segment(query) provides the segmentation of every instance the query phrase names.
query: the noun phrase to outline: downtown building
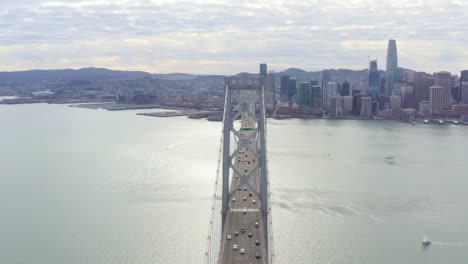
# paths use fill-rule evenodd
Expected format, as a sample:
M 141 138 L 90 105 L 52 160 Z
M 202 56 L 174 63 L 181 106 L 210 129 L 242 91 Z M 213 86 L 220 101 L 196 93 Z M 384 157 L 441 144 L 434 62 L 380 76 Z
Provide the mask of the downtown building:
M 290 77 L 288 87 L 288 101 L 290 102 L 294 101 L 297 94 L 297 87 L 296 78 L 294 77 Z
M 386 78 L 385 95 L 387 96 L 391 96 L 395 81 L 398 80 L 398 74 L 397 70 L 398 66 L 397 51 L 396 41 L 392 39 L 388 42 L 387 54 L 386 73 Z
M 429 88 L 435 84 L 435 80 L 433 76 L 429 74 L 422 72 L 416 72 L 414 82 L 414 94 L 416 101 L 417 105 L 424 101 L 429 101 Z
M 466 105 L 468 105 L 468 81 L 465 81 L 461 83 L 461 98 L 460 103 Z
M 276 104 L 277 99 L 276 98 L 276 72 L 274 71 L 269 71 L 268 75 L 267 76 L 267 86 L 268 92 L 273 94 L 273 104 Z
M 368 76 L 368 94 L 373 100 L 377 99 L 380 93 L 380 74 L 377 67 L 377 60 L 372 60 L 369 65 Z
M 431 114 L 444 114 L 446 102 L 446 92 L 444 87 L 440 86 L 431 86 L 429 92 L 429 110 Z
M 311 99 L 311 87 L 310 82 L 302 82 L 299 87 L 299 104 L 297 105 L 304 107 L 308 107 L 312 106 Z
M 365 117 L 371 117 L 372 115 L 372 101 L 371 97 L 367 97 L 361 97 L 361 103 L 360 116 Z
M 311 91 L 311 95 L 310 93 L 311 98 L 310 100 L 312 104 L 312 107 L 318 108 L 322 107 L 322 91 L 320 86 L 318 83 L 318 81 L 310 81 Z
M 442 100 L 442 111 L 443 109 L 445 114 L 449 112 L 446 112 L 452 109 L 452 102 L 451 89 L 452 83 L 451 76 L 450 72 L 442 71 L 434 73 L 435 82 L 435 86 L 442 87 L 444 88 L 444 92 Z
M 265 63 L 261 63 L 259 66 L 259 73 L 260 81 L 263 85 L 265 89 L 265 91 L 269 91 L 267 83 L 267 64 Z
M 468 86 L 467 88 L 468 82 L 468 70 L 462 70 L 460 76 L 460 102 L 464 104 L 468 105 Z
M 284 103 L 288 102 L 289 86 L 290 77 L 287 75 L 280 77 L 280 99 L 282 103 Z
M 331 82 L 330 80 L 324 88 L 323 95 L 323 108 L 327 110 L 331 109 L 331 99 L 337 95 L 338 86 L 336 82 Z

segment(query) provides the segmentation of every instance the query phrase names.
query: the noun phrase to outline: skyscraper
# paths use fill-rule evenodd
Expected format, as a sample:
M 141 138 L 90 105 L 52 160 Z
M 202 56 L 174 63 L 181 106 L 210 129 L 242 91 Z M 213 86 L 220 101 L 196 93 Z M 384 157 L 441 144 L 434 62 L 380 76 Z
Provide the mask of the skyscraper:
M 292 77 L 289 79 L 288 96 L 290 102 L 297 93 L 296 82 L 296 78 Z
M 288 75 L 284 75 L 286 76 L 282 76 L 280 80 L 280 101 L 284 103 L 288 101 L 289 86 L 289 82 L 290 78 Z
M 345 81 L 342 85 L 341 91 L 340 95 L 343 96 L 349 96 L 350 94 L 350 83 L 349 83 Z
M 369 71 L 369 88 L 378 88 L 380 85 L 380 77 L 377 65 L 377 60 L 372 60 L 371 62 L 370 60 Z
M 267 90 L 268 92 L 267 81 L 267 64 L 263 63 L 261 63 L 259 67 L 259 74 L 260 80 L 264 86 L 266 92 Z
M 463 70 L 462 72 L 461 70 L 460 79 L 460 87 L 462 83 L 463 82 L 468 82 L 468 70 Z
M 311 101 L 310 103 L 311 95 L 310 82 L 303 82 L 300 84 L 299 91 L 299 105 L 302 106 L 311 106 Z
M 316 107 L 321 107 L 321 89 L 317 81 L 312 81 L 310 82 L 311 90 L 311 96 L 310 103 L 311 101 L 311 106 Z
M 370 117 L 372 114 L 372 106 L 371 101 L 372 101 L 370 97 L 362 97 L 361 100 L 361 104 L 360 115 L 364 117 Z
M 324 87 L 323 98 L 323 108 L 325 109 L 329 109 L 331 106 L 331 98 L 337 95 L 337 83 L 335 82 L 328 82 L 325 88 Z
M 431 86 L 429 92 L 430 90 L 429 95 L 430 113 L 432 113 L 439 114 L 443 112 L 444 104 L 445 104 L 444 100 L 445 96 L 445 88 L 440 86 Z
M 468 91 L 463 89 L 463 82 L 468 82 L 468 70 L 462 70 L 460 76 L 460 86 L 461 92 L 460 90 L 461 101 L 465 100 L 462 98 L 467 98 L 468 101 L 468 95 L 467 93 Z
M 433 86 L 435 82 L 434 77 L 430 75 L 423 72 L 418 72 L 415 74 L 414 87 L 414 92 L 416 99 L 417 104 L 421 103 L 423 101 L 429 101 L 429 87 Z
M 331 80 L 331 70 L 322 70 L 321 78 L 321 82 L 323 86 L 326 86 Z
M 380 75 L 377 66 L 377 60 L 372 60 L 374 61 L 370 61 L 368 76 L 368 92 L 369 96 L 373 99 L 377 99 L 379 93 L 380 87 Z
M 265 63 L 261 63 L 260 66 L 260 77 L 265 77 L 266 79 L 267 75 L 267 64 Z
M 468 81 L 463 81 L 461 85 L 461 99 L 460 103 L 467 105 L 468 105 Z
M 274 71 L 269 71 L 269 72 L 267 76 L 267 84 L 268 92 L 272 93 L 273 95 L 273 103 L 276 103 L 276 72 Z
M 398 65 L 396 40 L 391 39 L 388 43 L 387 53 L 386 74 L 386 85 L 385 94 L 388 96 L 392 95 L 392 92 L 397 73 L 396 73 Z
M 451 95 L 451 76 L 450 72 L 443 71 L 434 73 L 435 81 L 435 86 L 443 87 L 444 89 L 443 105 L 442 106 L 443 110 L 450 110 L 452 106 Z

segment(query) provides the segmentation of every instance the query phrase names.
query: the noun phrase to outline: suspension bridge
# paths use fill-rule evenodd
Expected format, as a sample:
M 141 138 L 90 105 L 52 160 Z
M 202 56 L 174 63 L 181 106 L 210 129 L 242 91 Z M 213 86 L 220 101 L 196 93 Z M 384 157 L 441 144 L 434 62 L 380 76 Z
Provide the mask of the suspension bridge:
M 272 226 L 269 183 L 268 168 L 265 108 L 265 80 L 245 73 L 225 78 L 225 97 L 223 127 L 220 143 L 217 171 L 213 195 L 205 255 L 205 264 L 257 263 L 266 264 L 275 264 L 275 259 Z

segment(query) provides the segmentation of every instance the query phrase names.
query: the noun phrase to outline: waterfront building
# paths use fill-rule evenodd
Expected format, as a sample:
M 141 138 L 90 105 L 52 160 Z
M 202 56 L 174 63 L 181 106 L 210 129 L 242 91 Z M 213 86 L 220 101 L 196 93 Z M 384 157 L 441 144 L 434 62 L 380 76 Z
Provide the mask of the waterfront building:
M 461 98 L 460 103 L 467 105 L 468 105 L 468 80 L 464 82 L 462 82 L 461 87 Z
M 288 100 L 289 87 L 289 83 L 290 77 L 287 75 L 280 77 L 280 99 L 282 103 L 286 103 Z
M 397 50 L 396 41 L 392 39 L 388 42 L 387 54 L 386 73 L 386 86 L 385 93 L 387 96 L 391 96 L 392 94 L 393 87 L 396 80 L 397 69 L 398 67 Z
M 393 109 L 397 109 L 401 108 L 401 97 L 399 96 L 393 96 L 393 95 L 389 97 L 390 108 Z
M 401 100 L 402 108 L 406 108 L 404 109 L 410 108 L 417 109 L 418 105 L 417 104 L 416 99 L 414 95 L 414 90 L 412 86 L 407 85 L 402 87 L 402 91 Z
M 462 104 L 458 104 L 460 105 L 454 105 L 453 108 L 453 115 L 458 116 L 464 116 L 468 115 L 468 105 Z
M 348 95 L 349 96 L 343 96 L 342 108 L 343 110 L 343 115 L 348 115 L 352 112 L 353 108 L 353 97 Z
M 369 97 L 362 97 L 361 100 L 361 106 L 360 115 L 363 117 L 371 117 L 372 113 L 372 99 Z
M 443 112 L 445 104 L 445 99 L 446 95 L 445 94 L 444 87 L 438 86 L 431 86 L 429 90 L 429 95 L 430 113 L 433 113 L 440 114 Z
M 423 101 L 429 101 L 429 87 L 433 86 L 435 83 L 435 81 L 434 77 L 430 75 L 423 72 L 417 72 L 415 76 L 414 87 L 414 93 L 416 101 L 418 104 Z
M 330 109 L 331 107 L 331 98 L 337 95 L 337 83 L 335 82 L 330 82 L 332 81 L 328 82 L 323 93 L 323 108 L 326 109 Z
M 443 106 L 443 110 L 449 110 L 452 108 L 451 87 L 451 76 L 450 72 L 443 71 L 434 73 L 435 82 L 435 86 L 439 86 L 444 88 L 444 92 L 443 103 L 442 108 Z
M 419 103 L 419 113 L 421 114 L 428 115 L 430 112 L 430 102 L 428 101 L 423 101 Z

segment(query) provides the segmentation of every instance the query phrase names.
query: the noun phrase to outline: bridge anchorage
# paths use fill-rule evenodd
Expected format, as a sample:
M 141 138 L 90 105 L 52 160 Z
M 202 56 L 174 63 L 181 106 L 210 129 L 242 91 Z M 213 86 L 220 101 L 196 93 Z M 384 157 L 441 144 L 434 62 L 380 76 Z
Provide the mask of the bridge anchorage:
M 242 74 L 225 78 L 225 97 L 223 133 L 221 141 L 220 156 L 218 166 L 218 178 L 220 171 L 221 154 L 222 156 L 222 180 L 220 205 L 216 190 L 213 197 L 212 216 L 210 222 L 210 227 L 207 250 L 205 254 L 205 263 L 219 264 L 250 263 L 275 264 L 273 241 L 268 170 L 265 107 L 264 92 L 264 81 L 247 74 Z M 221 218 L 219 222 L 214 220 L 219 212 L 221 206 Z M 222 231 L 219 235 L 215 235 L 218 230 Z

